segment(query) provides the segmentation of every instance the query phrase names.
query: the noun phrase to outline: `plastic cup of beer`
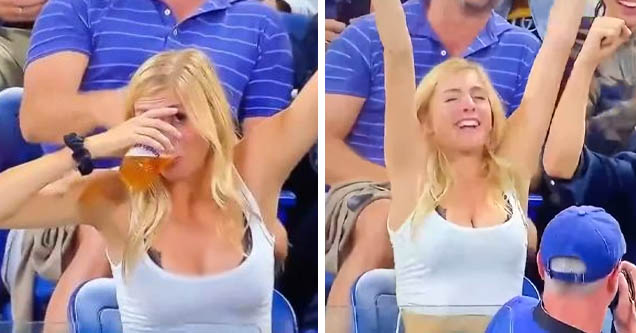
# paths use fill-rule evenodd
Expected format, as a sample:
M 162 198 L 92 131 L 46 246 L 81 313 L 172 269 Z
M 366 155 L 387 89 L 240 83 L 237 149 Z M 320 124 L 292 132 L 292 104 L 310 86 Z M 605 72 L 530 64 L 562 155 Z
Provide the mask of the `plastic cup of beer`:
M 169 156 L 159 154 L 156 150 L 151 147 L 140 145 L 136 145 L 127 152 L 123 159 L 119 170 L 121 178 L 124 182 L 131 190 L 136 192 L 143 191 L 150 187 L 158 178 L 163 170 L 171 163 L 173 158 Z

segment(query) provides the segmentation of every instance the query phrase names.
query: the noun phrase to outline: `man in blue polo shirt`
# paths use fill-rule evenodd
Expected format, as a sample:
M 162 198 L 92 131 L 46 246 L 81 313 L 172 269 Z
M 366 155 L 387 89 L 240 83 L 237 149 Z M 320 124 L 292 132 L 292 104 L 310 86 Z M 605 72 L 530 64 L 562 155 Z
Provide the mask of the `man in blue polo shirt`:
M 381 193 L 383 187 L 372 184 L 364 188 L 366 182 L 387 182 L 383 148 L 385 102 L 382 46 L 375 26 L 374 15 L 357 19 L 329 47 L 325 60 L 326 110 L 326 183 L 330 185 L 353 184 L 354 190 L 346 185 L 336 187 L 327 200 L 341 201 L 328 206 L 326 271 L 338 272 L 330 293 L 328 305 L 334 309 L 349 306 L 349 288 L 359 275 L 374 268 L 392 267 L 392 253 L 386 227 L 389 200 L 376 200 L 389 196 Z M 522 98 L 529 73 L 540 45 L 539 40 L 526 30 L 511 25 L 503 18 L 492 11 L 498 0 L 410 0 L 403 5 L 414 49 L 416 77 L 418 81 L 436 65 L 452 57 L 462 57 L 482 64 L 490 76 L 509 115 L 517 108 Z M 338 215 L 353 219 L 355 223 L 330 221 L 330 216 Z M 351 210 L 350 214 L 331 214 L 332 206 L 336 211 Z M 346 194 L 352 191 L 360 191 L 361 195 L 352 198 Z M 348 226 L 348 230 L 340 232 L 342 225 Z
M 109 128 L 123 121 L 125 116 L 123 90 L 134 72 L 145 60 L 160 51 L 192 47 L 205 51 L 211 59 L 223 85 L 231 107 L 244 132 L 248 131 L 263 117 L 271 116 L 288 105 L 292 88 L 293 70 L 290 41 L 278 14 L 272 9 L 257 1 L 229 0 L 149 0 L 119 1 L 49 0 L 34 26 L 25 74 L 24 92 L 20 117 L 23 134 L 28 141 L 59 143 L 64 135 L 71 132 L 88 134 L 99 128 Z M 79 228 L 75 234 L 75 256 L 67 261 L 68 265 L 58 284 L 50 303 L 45 320 L 59 322 L 66 321 L 66 303 L 71 292 L 81 281 L 109 273 L 109 269 L 102 242 L 94 230 Z
M 624 270 L 631 276 L 636 277 L 636 266 L 628 262 L 620 262 L 626 250 L 625 240 L 618 223 L 613 217 L 600 208 L 589 206 L 572 206 L 557 215 L 547 226 L 541 242 L 537 263 L 540 274 L 545 281 L 542 301 L 524 296 L 516 297 L 505 304 L 493 318 L 486 333 L 538 333 L 545 332 L 562 333 L 601 332 L 608 307 L 618 292 L 618 303 L 613 313 L 615 331 L 619 333 L 629 333 L 636 332 L 636 306 L 632 301 L 630 294 L 635 286 L 634 281 L 626 278 Z M 631 289 L 627 282 L 632 283 Z
M 277 13 L 263 4 L 253 1 L 232 0 L 210 1 L 199 0 L 179 1 L 158 1 L 90 2 L 79 0 L 51 0 L 43 10 L 34 27 L 25 74 L 25 94 L 21 111 L 21 118 L 24 135 L 29 141 L 60 142 L 63 134 L 73 131 L 88 132 L 98 127 L 109 127 L 124 120 L 123 95 L 118 89 L 124 87 L 138 66 L 152 55 L 164 50 L 194 47 L 206 52 L 210 57 L 226 90 L 227 97 L 236 116 L 249 128 L 256 118 L 271 116 L 289 103 L 293 70 L 291 49 L 289 39 Z

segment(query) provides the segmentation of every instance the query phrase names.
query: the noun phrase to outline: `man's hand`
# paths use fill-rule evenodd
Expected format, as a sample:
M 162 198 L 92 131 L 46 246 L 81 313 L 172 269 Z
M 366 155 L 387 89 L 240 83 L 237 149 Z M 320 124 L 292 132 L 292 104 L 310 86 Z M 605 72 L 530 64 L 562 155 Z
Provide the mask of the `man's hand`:
M 614 312 L 614 325 L 617 333 L 636 333 L 636 310 L 635 305 L 631 302 L 628 282 L 624 275 L 620 272 L 619 276 L 618 295 L 618 304 Z M 636 266 L 629 262 L 623 261 L 620 266 L 620 270 L 626 270 L 634 278 L 636 278 Z M 636 285 L 633 285 L 635 281 L 631 281 L 632 285 L 632 289 L 636 290 Z
M 334 40 L 339 37 L 340 33 L 346 28 L 346 25 L 343 23 L 333 19 L 326 19 L 325 22 L 325 40 L 327 45 L 331 43 Z
M 0 0 L 0 20 L 7 22 L 34 22 L 45 4 L 49 0 Z

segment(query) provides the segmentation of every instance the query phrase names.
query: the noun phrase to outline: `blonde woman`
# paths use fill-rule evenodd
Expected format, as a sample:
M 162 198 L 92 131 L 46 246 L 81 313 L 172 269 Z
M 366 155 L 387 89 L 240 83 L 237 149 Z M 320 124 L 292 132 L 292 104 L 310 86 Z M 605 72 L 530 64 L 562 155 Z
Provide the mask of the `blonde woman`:
M 386 101 L 385 158 L 392 189 L 392 199 L 389 212 L 388 227 L 394 251 L 397 300 L 407 332 L 430 332 L 455 330 L 483 332 L 491 316 L 510 298 L 521 294 L 527 250 L 537 248 L 534 228 L 526 219 L 529 183 L 538 165 L 540 152 L 555 105 L 561 79 L 587 0 L 557 0 L 553 8 L 547 35 L 533 66 L 521 105 L 507 121 L 501 102 L 487 75 L 479 65 L 462 59 L 451 59 L 435 67 L 416 88 L 412 46 L 402 8 L 398 0 L 375 0 L 377 28 L 384 47 Z M 612 49 L 622 41 L 615 36 L 616 30 L 604 31 Z M 600 48 L 597 44 L 590 52 L 595 52 Z
M 128 87 L 127 108 L 131 119 L 107 132 L 84 139 L 83 147 L 95 158 L 120 156 L 134 145 L 143 144 L 172 157 L 172 161 L 150 188 L 141 192 L 128 191 L 117 171 L 96 171 L 87 176 L 64 180 L 65 186 L 47 187 L 78 166 L 69 148 L 0 173 L 0 193 L 6 193 L 0 204 L 1 228 L 39 228 L 78 223 L 93 225 L 104 237 L 115 281 L 124 332 L 191 331 L 196 327 L 213 331 L 223 331 L 223 327 L 256 328 L 263 332 L 270 332 L 275 259 L 284 260 L 287 247 L 285 230 L 276 220 L 277 199 L 280 188 L 290 171 L 317 138 L 317 84 L 315 76 L 288 109 L 265 121 L 249 136 L 239 140 L 222 86 L 205 55 L 194 49 L 159 54 L 146 61 L 137 71 Z M 89 171 L 80 158 L 79 167 L 83 173 Z M 73 147 L 77 158 L 83 150 Z

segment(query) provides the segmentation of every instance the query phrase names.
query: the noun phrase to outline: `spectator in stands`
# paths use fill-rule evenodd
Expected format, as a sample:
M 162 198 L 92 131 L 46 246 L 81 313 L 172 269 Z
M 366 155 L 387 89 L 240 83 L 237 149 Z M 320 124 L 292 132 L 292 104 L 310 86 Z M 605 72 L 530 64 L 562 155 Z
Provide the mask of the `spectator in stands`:
M 534 35 L 541 39 L 543 39 L 545 35 L 550 8 L 555 0 L 503 0 L 496 9 L 497 13 L 504 17 L 513 24 L 531 31 Z
M 541 300 L 524 296 L 515 297 L 504 305 L 493 318 L 486 332 L 490 333 L 529 332 L 535 333 L 548 332 L 600 332 L 608 307 L 618 291 L 618 303 L 613 312 L 615 333 L 636 333 L 636 310 L 630 290 L 635 290 L 634 280 L 626 278 L 627 274 L 636 278 L 636 266 L 620 259 L 626 251 L 625 241 L 618 222 L 602 209 L 589 206 L 577 207 L 573 206 L 558 214 L 548 225 L 543 236 L 537 260 L 540 274 L 545 281 L 544 291 Z
M 325 0 L 325 42 L 327 46 L 336 39 L 343 32 L 347 25 L 348 21 L 346 17 L 350 17 L 356 15 L 351 12 L 359 13 L 358 16 L 363 15 L 369 12 L 369 0 L 356 1 L 352 5 L 350 1 L 334 0 Z M 352 6 L 357 10 L 347 10 Z M 362 7 L 362 9 L 358 9 L 358 7 Z M 346 23 L 342 21 L 347 21 Z
M 332 186 L 327 203 L 327 271 L 337 273 L 328 301 L 330 308 L 349 306 L 349 291 L 354 281 L 363 273 L 374 268 L 392 267 L 392 254 L 385 222 L 388 213 L 389 201 L 385 199 L 391 195 L 383 184 L 389 180 L 384 166 L 384 68 L 381 45 L 372 14 L 355 22 L 330 46 L 326 56 L 326 139 L 326 183 Z M 452 57 L 462 57 L 483 64 L 501 98 L 507 116 L 519 106 L 530 70 L 539 47 L 539 41 L 527 31 L 511 25 L 491 11 L 498 1 L 468 0 L 412 0 L 403 5 L 407 15 L 407 26 L 414 43 L 415 71 L 417 82 L 436 65 Z M 344 310 L 342 316 L 349 315 Z
M 633 67 L 634 41 L 624 46 L 612 57 L 598 67 L 593 78 L 587 106 L 587 123 L 586 144 L 591 150 L 608 155 L 627 150 L 636 151 L 636 118 L 634 110 L 636 110 L 636 71 Z M 636 29 L 636 12 L 625 5 L 631 2 L 607 1 L 598 1 L 596 8 L 596 16 L 614 17 L 624 20 L 630 29 Z M 572 52 L 571 63 L 576 59 L 586 36 L 594 19 L 590 16 L 582 22 L 578 40 Z
M 284 271 L 277 281 L 277 289 L 283 293 L 293 306 L 298 320 L 299 330 L 318 329 L 317 295 L 318 279 L 318 259 L 316 251 L 318 247 L 318 191 L 318 183 L 316 159 L 316 146 L 297 166 L 290 175 L 283 188 L 291 191 L 296 194 L 297 200 L 296 205 L 288 211 L 288 220 L 293 222 L 285 224 L 289 237 L 289 241 L 293 246 L 286 262 Z M 300 90 L 316 70 L 318 66 L 318 15 L 308 17 L 296 14 L 283 14 L 282 18 L 287 26 L 293 49 L 295 74 L 294 87 Z
M 289 39 L 276 12 L 258 2 L 233 0 L 225 1 L 199 0 L 155 2 L 151 1 L 97 2 L 87 2 L 79 0 L 50 0 L 35 25 L 27 62 L 24 93 L 20 114 L 21 126 L 26 140 L 38 142 L 60 142 L 64 134 L 75 132 L 85 135 L 97 128 L 111 128 L 125 120 L 124 90 L 132 74 L 142 62 L 160 51 L 194 46 L 204 51 L 212 61 L 224 88 L 233 115 L 240 121 L 243 133 L 248 135 L 258 121 L 277 112 L 288 105 L 293 80 L 292 57 Z M 71 235 L 75 234 L 74 256 L 65 258 L 64 272 L 49 305 L 46 321 L 64 322 L 66 318 L 66 305 L 71 291 L 87 279 L 108 274 L 109 267 L 104 254 L 104 243 L 94 229 L 81 225 L 77 230 L 71 228 Z M 115 166 L 117 162 L 101 164 L 97 166 Z
M 247 133 L 240 142 L 235 130 L 232 110 L 219 80 L 205 53 L 192 49 L 157 54 L 142 64 L 133 77 L 125 94 L 125 115 L 132 118 L 106 132 L 83 139 L 75 134 L 64 136 L 68 147 L 0 174 L 0 192 L 12 194 L 0 204 L 0 222 L 3 228 L 38 228 L 77 224 L 93 226 L 104 239 L 117 288 L 118 299 L 124 332 L 188 330 L 188 325 L 227 324 L 234 326 L 221 331 L 230 332 L 242 325 L 258 328 L 260 332 L 271 333 L 271 306 L 274 277 L 274 259 L 283 260 L 287 253 L 287 240 L 284 229 L 276 218 L 277 197 L 281 186 L 294 166 L 317 139 L 317 75 L 312 79 L 288 109 Z M 172 156 L 173 160 L 147 188 L 134 191 L 126 187 L 115 170 L 92 171 L 90 157 L 116 157 L 138 144 L 148 145 L 161 154 Z M 53 194 L 50 185 L 77 167 L 84 177 L 75 176 L 69 185 Z M 211 331 L 219 332 L 220 328 L 210 327 Z
M 516 112 L 507 121 L 500 99 L 481 66 L 462 59 L 451 59 L 433 68 L 416 88 L 413 50 L 404 13 L 397 0 L 376 0 L 376 23 L 384 50 L 386 104 L 385 129 L 385 156 L 392 196 L 387 223 L 395 261 L 396 295 L 407 332 L 447 330 L 483 332 L 490 318 L 498 309 L 486 306 L 501 304 L 521 293 L 527 248 L 536 246 L 536 240 L 526 216 L 530 183 L 540 159 L 540 154 L 557 98 L 561 80 L 587 1 L 560 0 L 553 6 L 548 34 L 533 66 L 523 98 Z M 601 20 L 593 29 L 581 56 L 594 64 L 608 56 L 629 38 L 629 31 L 621 20 Z M 481 316 L 482 322 L 472 319 L 469 326 L 461 322 L 447 320 L 458 315 Z
M 325 5 L 325 41 L 327 45 L 337 38 L 351 22 L 351 21 L 369 13 L 374 11 L 370 0 L 326 0 Z M 402 4 L 407 0 L 401 0 Z
M 544 169 L 549 179 L 550 190 L 555 196 L 557 206 L 564 207 L 571 205 L 592 205 L 604 208 L 621 223 L 627 242 L 627 260 L 636 261 L 636 228 L 633 222 L 636 217 L 636 160 L 635 147 L 630 145 L 634 137 L 634 114 L 636 106 L 634 102 L 634 92 L 636 71 L 633 67 L 634 43 L 634 34 L 629 42 L 621 48 L 611 57 L 596 66 L 582 57 L 582 50 L 575 62 L 559 105 L 555 113 L 546 145 L 543 160 Z M 636 15 L 625 15 L 631 11 L 616 6 L 624 6 L 616 2 L 607 2 L 606 18 L 625 22 L 629 29 L 636 27 Z M 600 135 L 599 130 L 608 135 Z
M 265 3 L 278 10 L 283 12 L 302 15 L 307 16 L 313 16 L 317 14 L 317 9 L 312 1 L 306 0 L 264 0 Z
M 45 4 L 48 0 L 26 0 L 22 1 L 2 0 L 0 3 L 0 20 L 2 25 L 0 27 L 0 91 L 10 87 L 21 87 L 23 84 L 25 61 L 33 24 Z
M 545 35 L 547 24 L 549 11 L 555 0 L 502 0 L 500 4 L 496 7 L 496 12 L 513 24 L 529 30 L 539 38 L 543 39 Z M 602 1 L 598 0 L 588 0 L 585 16 L 592 16 L 602 10 L 604 6 Z M 585 28 L 589 30 L 589 25 Z

